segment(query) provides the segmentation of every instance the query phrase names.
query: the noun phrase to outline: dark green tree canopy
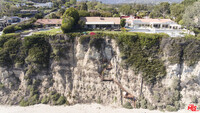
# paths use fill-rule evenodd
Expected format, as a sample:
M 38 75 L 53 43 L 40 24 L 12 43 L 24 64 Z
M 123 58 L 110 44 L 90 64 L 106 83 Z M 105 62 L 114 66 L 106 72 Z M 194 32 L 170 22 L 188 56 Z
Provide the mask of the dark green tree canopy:
M 126 20 L 125 19 L 121 19 L 120 24 L 121 27 L 125 27 L 126 23 Z
M 65 12 L 63 16 L 63 18 L 70 16 L 71 17 L 74 19 L 76 25 L 78 23 L 80 16 L 79 18 L 79 13 L 78 12 L 75 8 L 71 7 L 72 8 L 68 8 Z
M 63 33 L 67 33 L 71 31 L 73 29 L 74 23 L 74 19 L 73 18 L 69 16 L 65 16 L 62 21 L 61 30 L 62 28 Z
M 80 6 L 80 10 L 86 10 L 87 11 L 88 10 L 88 6 L 87 6 L 86 2 L 82 2 Z
M 76 4 L 77 2 L 77 0 L 70 0 L 71 5 L 72 4 Z
M 87 11 L 83 10 L 79 10 L 78 12 L 80 17 L 85 17 L 90 16 L 90 13 Z
M 193 3 L 199 1 L 197 0 L 184 0 L 184 2 L 183 0 L 181 4 L 185 5 L 186 6 L 192 5 Z
M 172 4 L 170 7 L 170 13 L 172 14 L 170 14 L 172 18 L 175 18 L 175 21 L 178 22 L 183 19 L 182 18 L 182 17 L 185 10 L 185 8 L 183 4 Z
M 167 2 L 163 2 L 158 5 L 156 5 L 150 14 L 150 17 L 153 18 L 157 18 L 162 17 L 163 18 L 167 18 L 167 17 L 170 13 L 170 4 Z
M 185 10 L 185 15 L 184 13 L 183 18 L 184 24 L 188 27 L 200 27 L 200 2 L 195 2 L 194 4 L 186 8 L 188 9 Z
M 126 15 L 130 15 L 132 13 L 132 9 L 131 11 L 132 7 L 129 5 L 124 5 L 120 7 L 120 12 L 121 12 Z

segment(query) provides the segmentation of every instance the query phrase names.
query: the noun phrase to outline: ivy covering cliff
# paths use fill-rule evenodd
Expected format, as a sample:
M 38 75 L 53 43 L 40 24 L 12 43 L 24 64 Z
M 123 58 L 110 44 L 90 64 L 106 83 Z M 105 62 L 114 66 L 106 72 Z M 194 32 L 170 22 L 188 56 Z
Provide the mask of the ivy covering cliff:
M 172 64 L 179 63 L 183 60 L 189 65 L 193 65 L 199 61 L 200 55 L 200 51 L 199 46 L 200 42 L 199 39 L 188 39 L 184 38 L 170 39 L 166 35 L 162 34 L 150 34 L 136 33 L 128 34 L 124 33 L 120 34 L 98 33 L 97 36 L 93 36 L 85 35 L 81 36 L 80 40 L 82 44 L 86 42 L 90 43 L 90 47 L 94 46 L 100 51 L 101 45 L 104 41 L 103 37 L 114 38 L 119 46 L 121 52 L 121 56 L 124 60 L 124 64 L 131 67 L 137 73 L 141 72 L 145 80 L 149 83 L 154 83 L 164 77 L 166 73 L 165 69 L 164 62 L 161 58 L 163 55 L 162 45 L 160 45 L 163 39 L 170 42 L 169 51 L 170 51 L 169 56 L 171 56 L 169 59 Z M 20 67 L 21 66 L 23 67 L 28 65 L 32 67 L 36 65 L 43 69 L 48 68 L 50 58 L 58 59 L 63 56 L 61 51 L 65 51 L 63 47 L 59 47 L 58 44 L 65 45 L 65 40 L 60 39 L 56 39 L 56 36 L 49 36 L 44 34 L 29 36 L 31 37 L 26 37 L 22 39 L 19 34 L 9 34 L 7 35 L 3 35 L 0 39 L 0 65 L 3 66 L 11 67 L 15 65 Z M 73 34 L 69 34 L 72 39 L 81 34 Z M 52 48 L 50 42 L 54 46 Z M 57 47 L 55 44 L 53 43 L 57 43 Z
M 152 109 L 160 108 L 174 111 L 179 109 L 181 104 L 180 103 L 182 97 L 180 93 L 181 91 L 181 82 L 178 77 L 173 84 L 177 84 L 168 88 L 162 88 L 161 81 L 167 76 L 167 70 L 166 63 L 175 64 L 180 64 L 180 68 L 184 63 L 190 66 L 195 66 L 200 59 L 199 39 L 193 38 L 170 38 L 164 34 L 154 34 L 132 33 L 99 33 L 97 32 L 95 36 L 85 35 L 78 33 L 58 34 L 54 35 L 40 34 L 34 35 L 27 37 L 20 37 L 20 34 L 7 34 L 0 37 L 0 64 L 2 73 L 0 77 L 0 91 L 6 91 L 2 94 L 9 95 L 9 91 L 17 91 L 12 95 L 19 93 L 22 89 L 24 94 L 21 98 L 14 102 L 11 100 L 10 104 L 19 104 L 23 106 L 31 105 L 39 103 L 57 105 L 70 104 L 69 99 L 74 99 L 80 102 L 86 102 L 81 99 L 79 93 L 75 93 L 72 97 L 72 89 L 81 91 L 86 89 L 89 93 L 93 89 L 97 91 L 96 87 L 88 86 L 86 87 L 82 86 L 82 82 L 76 86 L 71 82 L 75 80 L 84 81 L 84 82 L 91 81 L 88 83 L 98 82 L 96 79 L 92 82 L 93 76 L 97 78 L 101 68 L 100 67 L 105 67 L 109 61 L 106 59 L 105 54 L 110 55 L 115 60 L 117 49 L 111 43 L 113 40 L 120 52 L 120 56 L 122 60 L 118 66 L 122 69 L 126 70 L 131 69 L 134 74 L 127 75 L 120 71 L 118 76 L 114 75 L 116 77 L 120 77 L 117 79 L 124 79 L 128 84 L 121 84 L 128 87 L 130 91 L 138 91 L 130 85 L 136 84 L 140 87 L 140 83 L 139 79 L 132 79 L 142 76 L 144 83 L 148 86 L 157 87 L 164 90 L 152 90 L 152 94 L 153 102 L 163 104 L 163 106 L 156 105 L 152 105 L 147 97 L 138 98 L 138 102 L 137 107 Z M 100 97 L 91 96 L 86 96 L 88 102 L 92 101 L 98 98 L 97 102 L 103 102 Z M 23 71 L 23 79 L 18 75 L 13 73 L 12 70 L 17 70 L 15 69 Z M 62 84 L 65 89 L 61 89 L 57 90 Z M 73 68 L 77 68 L 79 71 L 75 73 Z M 165 98 L 161 98 L 161 94 L 166 94 Z M 88 75 L 90 79 L 83 80 Z M 119 100 L 119 97 L 114 97 L 114 100 Z M 78 67 L 81 65 L 88 65 L 85 67 Z M 22 81 L 26 81 L 21 85 L 20 85 Z M 9 76 L 7 77 L 5 73 L 8 73 Z M 107 71 L 108 76 L 113 75 L 108 73 Z M 112 54 L 110 54 L 108 50 L 110 50 Z M 46 87 L 42 87 L 47 83 Z M 103 89 L 108 91 L 108 88 Z M 64 93 L 59 93 L 59 91 L 64 92 Z M 76 78 L 73 76 L 79 76 Z M 23 87 L 27 87 L 24 90 Z

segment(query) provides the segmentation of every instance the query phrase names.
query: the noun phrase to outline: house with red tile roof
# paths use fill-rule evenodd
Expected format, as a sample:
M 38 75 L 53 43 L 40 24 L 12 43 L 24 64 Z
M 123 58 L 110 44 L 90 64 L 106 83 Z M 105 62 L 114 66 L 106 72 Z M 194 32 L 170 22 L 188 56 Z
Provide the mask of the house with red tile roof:
M 40 25 L 48 27 L 55 26 L 61 26 L 62 22 L 62 19 L 39 19 L 33 24 L 38 25 Z

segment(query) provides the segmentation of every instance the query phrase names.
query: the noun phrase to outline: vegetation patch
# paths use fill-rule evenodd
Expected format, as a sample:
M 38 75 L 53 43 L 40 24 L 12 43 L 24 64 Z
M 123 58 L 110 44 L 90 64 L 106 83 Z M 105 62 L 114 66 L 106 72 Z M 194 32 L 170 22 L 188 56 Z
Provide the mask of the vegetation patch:
M 129 109 L 133 109 L 133 108 L 130 102 L 126 102 L 123 106 L 125 108 Z
M 166 108 L 166 110 L 171 112 L 176 111 L 177 111 L 175 107 L 170 105 L 167 105 Z
M 186 38 L 181 38 L 168 40 L 168 42 L 170 45 L 168 46 L 168 50 L 169 60 L 171 63 L 172 64 L 178 64 L 176 63 L 180 64 L 184 62 L 185 63 L 189 66 L 193 66 L 194 65 L 199 61 L 200 61 L 200 51 L 199 47 L 200 43 L 200 40 L 196 38 L 192 38 L 191 36 L 191 38 L 185 37 Z
M 165 37 L 165 35 L 153 34 L 152 34 L 137 33 L 129 35 L 123 34 L 116 36 L 115 35 L 118 44 L 120 48 L 121 53 L 123 54 L 122 59 L 124 59 L 126 64 L 132 67 L 137 72 L 142 72 L 143 77 L 147 82 L 148 83 L 153 83 L 153 84 L 157 81 L 158 81 L 164 77 L 166 73 L 165 67 L 163 62 L 159 57 L 159 56 L 161 53 L 161 51 L 159 47 L 160 46 L 160 42 L 163 37 Z
M 84 45 L 85 44 L 89 43 L 90 41 L 90 35 L 83 35 L 79 38 L 79 42 Z
M 0 90 L 1 90 L 5 87 L 4 84 L 3 85 L 0 81 Z
M 102 46 L 102 43 L 104 43 L 104 39 L 102 38 L 96 37 L 98 38 L 92 38 L 89 43 L 90 48 L 91 47 L 95 47 L 99 52 Z
M 56 105 L 62 105 L 66 103 L 67 101 L 65 97 L 64 96 L 60 96 L 56 103 Z
M 7 34 L 8 33 L 16 33 L 14 32 L 28 29 L 33 28 L 33 24 L 36 20 L 35 19 L 31 19 L 32 20 L 25 21 L 14 25 L 6 26 L 8 27 L 4 28 L 3 33 Z
M 40 64 L 43 68 L 44 66 L 44 68 L 48 66 L 49 62 L 50 52 L 50 44 L 45 40 L 45 36 L 43 35 L 32 35 L 34 36 L 26 37 L 25 36 L 24 42 L 25 43 L 23 43 L 26 49 L 26 52 L 28 55 L 26 59 L 26 63 L 31 64 L 29 63 L 33 63 Z
M 47 104 L 49 102 L 50 98 L 48 96 L 44 96 L 41 101 L 42 104 Z

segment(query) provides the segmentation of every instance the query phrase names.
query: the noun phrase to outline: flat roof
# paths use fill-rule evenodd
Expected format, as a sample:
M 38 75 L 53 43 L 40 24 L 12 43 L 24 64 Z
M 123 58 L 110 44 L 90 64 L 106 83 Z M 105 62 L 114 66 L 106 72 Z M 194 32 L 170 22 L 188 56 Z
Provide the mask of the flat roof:
M 112 22 L 86 22 L 87 25 L 95 25 L 93 24 L 100 25 L 104 25 L 107 24 L 105 25 L 111 24 L 111 25 L 116 23 Z
M 176 23 L 170 19 L 133 19 L 133 22 L 136 23 Z
M 87 25 L 88 24 L 120 24 L 120 17 L 81 17 L 81 20 L 85 21 Z

